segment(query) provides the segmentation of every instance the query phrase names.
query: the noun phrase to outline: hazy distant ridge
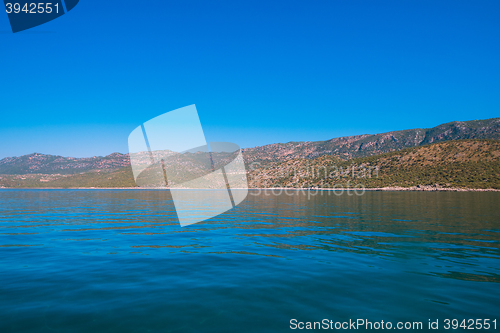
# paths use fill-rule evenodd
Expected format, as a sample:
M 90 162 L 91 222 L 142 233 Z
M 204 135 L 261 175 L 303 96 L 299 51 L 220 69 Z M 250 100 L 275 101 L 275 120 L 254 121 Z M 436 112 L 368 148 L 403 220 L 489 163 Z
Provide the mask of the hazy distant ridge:
M 69 174 L 82 173 L 97 170 L 116 170 L 130 165 L 128 154 L 113 153 L 105 157 L 77 158 L 41 154 L 34 153 L 29 155 L 25 155 L 18 157 L 10 157 L 0 160 L 0 174 L 7 174 L 11 175 L 18 174 Z

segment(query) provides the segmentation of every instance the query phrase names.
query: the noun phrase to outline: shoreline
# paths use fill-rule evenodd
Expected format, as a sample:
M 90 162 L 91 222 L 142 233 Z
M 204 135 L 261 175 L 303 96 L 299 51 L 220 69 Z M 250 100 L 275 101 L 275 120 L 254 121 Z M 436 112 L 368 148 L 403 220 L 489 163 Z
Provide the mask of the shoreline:
M 388 192 L 392 191 L 423 192 L 500 192 L 500 189 L 485 189 L 463 188 L 447 188 L 431 186 L 414 186 L 410 187 L 390 186 L 389 187 L 369 188 L 340 188 L 336 189 L 332 188 L 288 188 L 284 187 L 264 188 L 248 188 L 248 190 L 269 190 L 276 191 L 274 190 L 289 191 L 348 191 L 384 191 Z M 69 188 L 47 187 L 34 188 L 25 187 L 27 188 L 19 187 L 0 187 L 0 190 L 165 190 L 169 188 L 151 188 L 129 187 L 79 187 Z M 231 190 L 243 190 L 243 188 L 235 188 Z M 193 189 L 179 189 L 182 190 L 195 190 Z

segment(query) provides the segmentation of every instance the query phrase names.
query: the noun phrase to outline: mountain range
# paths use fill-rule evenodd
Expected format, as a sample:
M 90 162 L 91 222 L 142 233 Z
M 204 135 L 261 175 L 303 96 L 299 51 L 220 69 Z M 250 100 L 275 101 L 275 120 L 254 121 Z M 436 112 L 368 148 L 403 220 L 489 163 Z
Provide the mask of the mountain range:
M 258 147 L 242 149 L 247 166 L 257 161 L 262 166 L 275 162 L 281 162 L 291 159 L 313 159 L 325 155 L 335 156 L 343 160 L 354 158 L 371 156 L 412 147 L 451 140 L 472 139 L 500 139 L 500 117 L 484 120 L 477 120 L 461 122 L 457 121 L 444 124 L 428 129 L 413 129 L 376 134 L 369 134 L 341 137 L 323 141 L 278 143 Z M 0 160 L 0 174 L 16 175 L 29 174 L 60 174 L 64 175 L 89 172 L 90 171 L 113 171 L 130 165 L 128 154 L 114 153 L 104 157 L 78 158 L 49 155 L 35 153 L 18 157 L 10 157 Z
M 463 122 L 455 121 L 427 129 L 413 129 L 377 134 L 368 134 L 336 138 L 324 141 L 276 143 L 259 147 L 241 149 L 251 177 L 256 180 L 270 170 L 289 167 L 291 161 L 309 160 L 313 163 L 359 163 L 362 159 L 419 147 L 424 147 L 450 141 L 459 142 L 463 140 L 500 140 L 500 117 L 491 119 L 467 121 Z M 128 154 L 114 153 L 104 157 L 78 158 L 49 155 L 35 153 L 18 157 L 10 157 L 0 160 L 0 186 L 9 187 L 135 187 Z M 470 151 L 475 145 L 454 144 L 463 156 L 472 156 Z M 274 181 L 259 182 L 260 186 L 267 187 L 276 185 Z M 318 186 L 321 182 L 311 182 L 300 186 Z M 489 142 L 488 149 L 494 151 L 499 147 Z M 487 163 L 497 163 L 498 157 L 494 154 L 495 158 Z M 285 179 L 277 183 L 286 184 Z M 464 164 L 470 161 L 461 159 Z M 414 169 L 406 171 L 414 173 Z M 257 172 L 261 172 L 260 176 L 256 176 Z M 415 186 L 416 180 L 411 182 Z M 482 147 L 487 144 L 481 143 Z
M 500 117 L 485 120 L 459 121 L 451 122 L 427 129 L 414 129 L 395 131 L 379 134 L 370 134 L 342 137 L 324 141 L 278 143 L 259 147 L 242 149 L 247 163 L 258 162 L 263 165 L 274 162 L 282 162 L 294 158 L 313 159 L 325 155 L 335 156 L 343 160 L 354 158 L 371 156 L 393 151 L 435 143 L 453 140 L 472 139 L 500 139 Z

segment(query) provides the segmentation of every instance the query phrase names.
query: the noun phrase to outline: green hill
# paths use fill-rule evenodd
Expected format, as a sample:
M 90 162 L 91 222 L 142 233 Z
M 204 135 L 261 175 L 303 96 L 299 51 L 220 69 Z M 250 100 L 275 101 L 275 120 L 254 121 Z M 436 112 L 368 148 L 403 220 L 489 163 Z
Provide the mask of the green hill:
M 133 178 L 131 167 L 126 167 L 118 170 L 110 171 L 95 171 L 79 174 L 38 174 L 16 175 L 0 175 L 0 187 L 15 188 L 68 188 L 91 187 L 102 188 L 133 187 L 137 187 Z

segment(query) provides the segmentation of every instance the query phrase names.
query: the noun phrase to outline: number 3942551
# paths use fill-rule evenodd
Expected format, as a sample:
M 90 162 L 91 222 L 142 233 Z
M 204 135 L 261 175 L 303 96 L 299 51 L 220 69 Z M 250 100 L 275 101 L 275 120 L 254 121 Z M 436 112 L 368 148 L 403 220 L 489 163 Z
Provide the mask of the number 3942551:
M 459 320 L 455 319 L 444 319 L 444 329 L 484 329 L 488 330 L 488 329 L 492 328 L 496 330 L 497 326 L 497 319 L 492 320 L 488 319 L 464 319 L 460 322 Z
M 53 12 L 58 13 L 59 11 L 59 3 L 51 4 L 53 3 L 26 3 L 22 6 L 18 3 L 6 3 L 6 11 L 8 14 L 15 13 L 20 13 L 22 12 L 30 14 L 41 14 L 45 13 L 50 14 Z

